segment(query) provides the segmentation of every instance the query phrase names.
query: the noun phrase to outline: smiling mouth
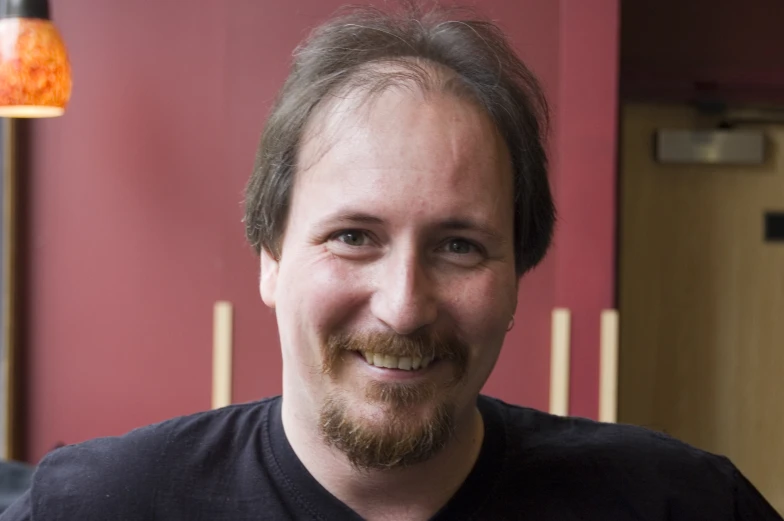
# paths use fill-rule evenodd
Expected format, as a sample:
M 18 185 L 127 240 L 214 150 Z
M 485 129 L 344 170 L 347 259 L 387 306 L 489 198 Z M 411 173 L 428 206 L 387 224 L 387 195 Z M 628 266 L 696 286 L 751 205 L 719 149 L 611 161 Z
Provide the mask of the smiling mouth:
M 407 371 L 414 371 L 427 368 L 433 360 L 433 357 L 401 357 L 364 351 L 359 353 L 366 361 L 370 365 L 382 368 L 397 369 Z

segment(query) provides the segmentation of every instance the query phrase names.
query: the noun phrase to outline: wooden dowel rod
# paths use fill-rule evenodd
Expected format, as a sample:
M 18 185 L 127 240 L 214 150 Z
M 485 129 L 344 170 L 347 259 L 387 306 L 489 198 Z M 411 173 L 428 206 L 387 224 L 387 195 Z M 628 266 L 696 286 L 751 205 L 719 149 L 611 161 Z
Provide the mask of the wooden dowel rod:
M 618 358 L 619 315 L 617 310 L 604 310 L 601 315 L 600 342 L 600 380 L 599 421 L 615 423 L 617 419 Z
M 233 310 L 231 302 L 219 301 L 214 304 L 213 323 L 213 368 L 212 391 L 212 409 L 228 406 L 231 402 L 232 374 L 232 326 Z
M 551 354 L 550 391 L 549 410 L 551 414 L 567 416 L 569 412 L 569 389 L 570 367 L 570 310 L 561 308 L 555 308 L 552 313 Z

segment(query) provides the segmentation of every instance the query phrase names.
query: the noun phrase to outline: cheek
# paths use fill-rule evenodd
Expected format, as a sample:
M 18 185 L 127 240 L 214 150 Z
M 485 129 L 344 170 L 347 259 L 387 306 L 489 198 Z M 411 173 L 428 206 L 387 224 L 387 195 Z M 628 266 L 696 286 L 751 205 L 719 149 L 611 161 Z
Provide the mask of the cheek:
M 515 308 L 516 294 L 516 288 L 513 280 L 491 274 L 489 276 L 479 277 L 473 280 L 464 282 L 450 300 L 453 313 L 458 315 L 457 322 L 463 334 L 481 341 L 477 342 L 483 345 L 486 341 L 502 339 Z
M 492 369 L 499 355 L 510 319 L 514 311 L 516 298 L 516 287 L 513 279 L 506 281 L 506 277 L 487 276 L 462 284 L 460 291 L 455 293 L 451 301 L 451 313 L 463 339 L 471 346 L 472 371 L 474 378 L 484 381 Z
M 297 323 L 292 325 L 302 334 L 316 336 L 311 341 L 322 341 L 357 311 L 367 299 L 367 288 L 361 283 L 363 276 L 346 263 L 325 252 L 320 252 L 316 255 L 303 256 L 299 259 L 291 258 L 291 264 L 281 269 L 282 287 L 287 289 L 281 297 L 285 302 L 278 305 L 278 311 Z

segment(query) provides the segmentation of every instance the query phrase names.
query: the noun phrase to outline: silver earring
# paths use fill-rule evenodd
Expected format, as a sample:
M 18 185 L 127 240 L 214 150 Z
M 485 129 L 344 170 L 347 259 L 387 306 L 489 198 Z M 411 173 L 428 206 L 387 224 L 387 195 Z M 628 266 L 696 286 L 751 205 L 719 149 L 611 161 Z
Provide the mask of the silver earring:
M 515 323 L 514 319 L 514 315 L 512 315 L 510 321 L 506 330 L 507 332 L 514 328 Z

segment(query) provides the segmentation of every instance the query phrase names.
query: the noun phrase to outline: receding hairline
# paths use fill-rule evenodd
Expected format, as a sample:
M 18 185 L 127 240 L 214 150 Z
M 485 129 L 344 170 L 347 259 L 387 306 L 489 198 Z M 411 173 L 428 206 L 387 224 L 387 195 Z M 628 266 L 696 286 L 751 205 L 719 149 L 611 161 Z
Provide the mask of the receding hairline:
M 328 122 L 333 121 L 335 112 L 340 110 L 353 111 L 362 111 L 364 115 L 369 115 L 375 102 L 391 89 L 401 89 L 414 96 L 421 96 L 425 102 L 433 95 L 441 95 L 452 96 L 471 105 L 486 117 L 496 132 L 508 154 L 508 147 L 491 115 L 472 91 L 470 85 L 453 69 L 443 64 L 426 58 L 411 56 L 403 56 L 370 61 L 347 73 L 347 78 L 331 92 L 326 93 L 323 98 L 316 103 L 303 128 L 297 154 L 295 174 L 306 171 L 323 157 L 335 143 L 337 139 L 335 135 L 329 135 Z M 317 137 L 321 138 L 321 145 L 311 165 L 299 165 L 302 150 Z M 343 126 L 339 125 L 334 130 Z

